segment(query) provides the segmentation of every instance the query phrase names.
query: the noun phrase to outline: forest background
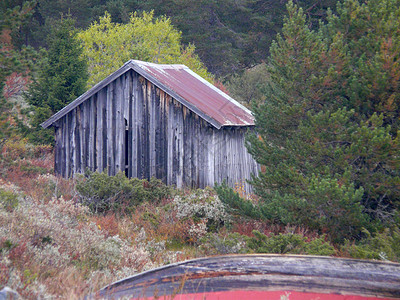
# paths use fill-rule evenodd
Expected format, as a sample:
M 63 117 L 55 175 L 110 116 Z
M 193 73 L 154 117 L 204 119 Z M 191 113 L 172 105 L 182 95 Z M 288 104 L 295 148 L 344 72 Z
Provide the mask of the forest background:
M 231 253 L 288 253 L 338 256 L 399 261 L 400 257 L 400 154 L 399 134 L 400 110 L 400 0 L 336 1 L 187 0 L 145 1 L 123 0 L 57 0 L 18 1 L 6 0 L 0 3 L 0 139 L 0 285 L 11 287 L 26 298 L 85 295 L 114 280 L 163 264 L 200 256 Z M 246 142 L 250 152 L 262 167 L 259 176 L 253 178 L 254 194 L 246 195 L 240 182 L 232 189 L 223 184 L 212 189 L 198 190 L 177 190 L 157 180 L 128 179 L 122 173 L 113 177 L 88 171 L 74 179 L 64 179 L 53 175 L 53 132 L 40 129 L 39 124 L 123 64 L 129 58 L 164 63 L 183 63 L 254 111 L 258 136 L 249 135 Z

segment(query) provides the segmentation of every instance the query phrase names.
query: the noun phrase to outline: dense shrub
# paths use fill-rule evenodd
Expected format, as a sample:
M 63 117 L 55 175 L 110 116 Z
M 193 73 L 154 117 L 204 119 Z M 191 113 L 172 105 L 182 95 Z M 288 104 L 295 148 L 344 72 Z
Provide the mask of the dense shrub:
M 257 253 L 297 254 L 320 255 L 330 256 L 335 254 L 335 249 L 331 244 L 325 241 L 324 236 L 310 240 L 299 234 L 294 234 L 290 233 L 282 234 L 280 233 L 276 235 L 272 234 L 267 236 L 255 230 L 253 231 L 254 237 L 249 238 L 247 241 L 247 246 L 253 251 Z
M 77 175 L 76 188 L 79 194 L 80 201 L 87 206 L 94 212 L 99 213 L 103 213 L 108 211 L 129 212 L 138 204 L 144 201 L 154 202 L 170 196 L 172 192 L 171 188 L 163 184 L 160 180 L 153 178 L 148 181 L 144 179 L 133 178 L 129 180 L 122 171 L 114 176 L 108 176 L 106 170 L 101 173 L 87 170 L 84 175 Z
M 235 254 L 241 254 L 248 253 L 249 249 L 246 245 L 246 241 L 247 237 L 236 232 L 234 233 L 230 233 L 226 235 L 222 235 L 217 233 L 210 233 L 204 236 L 201 240 L 201 248 L 203 252 L 207 255 Z
M 187 194 L 175 196 L 172 203 L 177 213 L 177 217 L 180 219 L 192 219 L 196 224 L 200 224 L 202 220 L 206 225 L 206 231 L 216 231 L 229 222 L 229 216 L 225 209 L 224 205 L 219 198 L 211 188 L 202 189 L 195 190 Z
M 205 235 L 200 242 L 202 242 L 201 247 L 202 251 L 208 255 L 228 254 L 251 253 L 294 254 L 321 255 L 328 256 L 336 254 L 336 250 L 330 243 L 325 241 L 325 236 L 316 237 L 311 239 L 301 234 L 287 233 L 271 234 L 268 236 L 254 229 L 253 234 L 254 236 L 251 237 L 237 233 L 221 234 L 214 233 Z
M 366 230 L 364 230 L 366 236 L 367 237 L 356 243 L 354 242 L 346 241 L 345 244 L 340 248 L 344 255 L 354 257 L 352 258 L 371 259 L 375 259 L 388 260 L 400 262 L 400 232 L 399 227 L 395 226 L 392 228 L 387 228 L 382 231 L 383 232 L 372 234 Z
M 52 173 L 54 164 L 53 153 L 53 149 L 51 146 L 41 145 L 33 145 L 25 139 L 16 137 L 0 141 L 0 178 L 8 182 L 12 182 L 17 184 L 25 191 L 31 190 L 33 183 L 32 179 L 41 174 Z
M 13 160 L 30 156 L 31 148 L 25 139 L 7 139 L 2 146 L 1 153 L 3 158 Z
M 53 150 L 53 147 L 49 145 L 34 145 L 30 143 L 26 138 L 21 138 L 17 136 L 12 138 L 3 139 L 0 143 L 1 150 L 0 150 L 2 158 L 7 160 L 14 161 L 19 159 L 38 158 L 43 159 L 47 155 L 51 154 Z
M 300 225 L 327 234 L 334 242 L 341 242 L 346 238 L 359 238 L 361 232 L 363 227 L 371 226 L 367 215 L 363 213 L 362 208 L 359 201 L 362 195 L 362 190 L 357 190 L 352 186 L 340 186 L 336 180 L 334 180 L 312 177 L 310 182 L 303 184 L 308 184 L 307 199 L 301 197 L 288 194 L 284 195 L 277 193 L 270 197 L 268 202 L 264 201 L 260 203 L 255 204 L 249 200 L 241 198 L 233 189 L 224 184 L 220 185 L 215 188 L 221 200 L 231 208 L 231 210 L 242 216 L 246 216 L 255 219 L 268 220 L 276 224 L 289 225 Z
M 264 217 L 262 213 L 256 205 L 252 201 L 242 198 L 240 194 L 227 185 L 225 181 L 220 185 L 216 185 L 214 188 L 222 202 L 226 204 L 228 209 L 230 209 L 230 212 L 234 214 L 243 216 L 247 216 L 254 219 L 263 219 Z
M 19 202 L 18 199 L 18 195 L 10 191 L 0 188 L 0 203 L 1 207 L 8 211 L 11 211 L 17 207 Z

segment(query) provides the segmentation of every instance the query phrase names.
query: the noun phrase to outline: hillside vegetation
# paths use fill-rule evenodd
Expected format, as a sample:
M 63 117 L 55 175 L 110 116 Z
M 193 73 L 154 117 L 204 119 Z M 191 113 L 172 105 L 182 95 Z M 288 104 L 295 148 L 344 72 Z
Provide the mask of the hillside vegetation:
M 359 241 L 347 240 L 340 244 L 330 242 L 327 235 L 300 225 L 281 225 L 254 217 L 246 217 L 240 207 L 234 209 L 235 205 L 226 206 L 227 199 L 241 201 L 240 196 L 243 192 L 238 184 L 236 192 L 223 186 L 218 189 L 221 199 L 213 189 L 197 190 L 175 190 L 154 179 L 150 181 L 126 178 L 122 173 L 112 178 L 104 174 L 90 173 L 76 179 L 65 179 L 52 175 L 53 157 L 51 147 L 29 145 L 24 140 L 2 143 L 0 162 L 0 286 L 9 286 L 25 298 L 51 297 L 78 298 L 95 291 L 116 280 L 165 264 L 203 256 L 233 253 L 269 253 L 327 255 L 400 261 L 400 231 L 387 229 L 372 235 L 366 232 L 365 238 Z M 257 199 L 248 197 L 248 207 L 256 207 Z
M 283 17 L 286 13 L 285 6 L 287 0 L 280 1 L 270 0 L 218 0 L 187 0 L 183 1 L 171 0 L 156 1 L 152 0 L 139 1 L 135 0 L 44 0 L 30 1 L 24 0 L 3 0 L 4 6 L 10 7 L 30 2 L 35 2 L 34 13 L 28 17 L 19 29 L 15 33 L 16 41 L 19 45 L 30 45 L 36 48 L 47 45 L 47 36 L 50 32 L 50 28 L 60 18 L 60 14 L 71 15 L 76 21 L 76 28 L 81 29 L 86 29 L 107 11 L 113 23 L 130 24 L 132 12 L 154 11 L 155 17 L 167 16 L 174 27 L 182 33 L 182 41 L 185 46 L 195 45 L 196 51 L 210 72 L 218 77 L 225 77 L 266 60 L 268 56 L 270 45 L 275 36 L 281 29 L 283 22 Z M 318 25 L 318 21 L 326 18 L 326 8 L 335 8 L 336 0 L 297 0 L 298 4 L 305 8 L 307 14 L 311 21 L 313 26 Z

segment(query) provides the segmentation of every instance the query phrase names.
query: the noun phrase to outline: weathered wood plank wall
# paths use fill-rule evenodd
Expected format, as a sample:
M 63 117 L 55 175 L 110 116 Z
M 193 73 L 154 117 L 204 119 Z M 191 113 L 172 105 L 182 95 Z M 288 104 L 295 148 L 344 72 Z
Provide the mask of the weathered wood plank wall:
M 213 186 L 215 182 L 226 180 L 229 185 L 233 186 L 237 183 L 243 184 L 247 190 L 251 189 L 244 181 L 258 171 L 258 166 L 246 150 L 244 140 L 248 127 L 223 127 L 218 130 L 147 80 L 131 70 L 119 77 L 66 115 L 56 123 L 56 142 L 55 171 L 63 176 L 69 177 L 76 173 L 83 173 L 85 168 L 102 171 L 107 167 L 109 175 L 114 175 L 119 171 L 126 171 L 129 177 L 149 178 L 155 176 L 170 185 L 196 187 Z

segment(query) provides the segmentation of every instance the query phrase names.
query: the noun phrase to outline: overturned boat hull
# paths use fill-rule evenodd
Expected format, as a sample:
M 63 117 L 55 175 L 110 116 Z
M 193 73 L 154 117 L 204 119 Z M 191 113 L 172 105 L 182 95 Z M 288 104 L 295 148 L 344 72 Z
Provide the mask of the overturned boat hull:
M 100 290 L 94 297 L 110 299 L 126 298 L 131 299 L 155 299 L 204 300 L 247 299 L 252 300 L 265 299 L 292 300 L 313 299 L 348 300 L 371 299 L 400 299 L 400 264 L 388 262 L 310 256 L 289 255 L 229 255 L 197 259 L 169 265 L 139 274 L 114 283 Z

